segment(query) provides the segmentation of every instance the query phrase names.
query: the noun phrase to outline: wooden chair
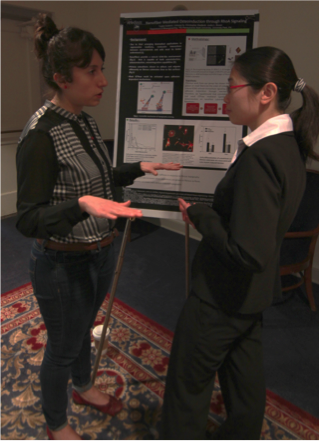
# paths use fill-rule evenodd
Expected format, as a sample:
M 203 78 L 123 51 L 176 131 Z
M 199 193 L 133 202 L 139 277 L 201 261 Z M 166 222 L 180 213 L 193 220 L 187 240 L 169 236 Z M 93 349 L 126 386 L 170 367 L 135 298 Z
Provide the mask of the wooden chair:
M 282 291 L 285 292 L 296 288 L 300 286 L 304 283 L 309 303 L 312 310 L 316 312 L 316 307 L 313 295 L 312 284 L 312 268 L 314 253 L 319 233 L 319 172 L 314 170 L 307 170 L 307 178 L 306 189 L 296 216 L 289 230 L 286 234 L 281 247 L 280 256 L 280 275 L 283 276 L 293 275 L 299 273 L 301 278 L 296 282 L 287 287 L 284 283 L 284 277 L 281 277 L 282 281 Z

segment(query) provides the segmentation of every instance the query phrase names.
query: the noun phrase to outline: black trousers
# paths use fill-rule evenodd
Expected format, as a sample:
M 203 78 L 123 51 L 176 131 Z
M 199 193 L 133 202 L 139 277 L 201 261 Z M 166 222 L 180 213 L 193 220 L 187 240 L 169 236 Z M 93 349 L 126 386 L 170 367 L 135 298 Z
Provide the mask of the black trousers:
M 215 439 L 236 440 L 260 439 L 265 407 L 266 392 L 264 379 L 261 334 L 262 314 L 240 317 L 230 316 L 200 300 L 197 296 L 191 294 L 186 303 L 179 319 L 173 342 L 168 370 L 162 415 L 161 439 L 206 439 L 206 428 L 216 372 L 217 371 L 228 419 L 214 433 Z

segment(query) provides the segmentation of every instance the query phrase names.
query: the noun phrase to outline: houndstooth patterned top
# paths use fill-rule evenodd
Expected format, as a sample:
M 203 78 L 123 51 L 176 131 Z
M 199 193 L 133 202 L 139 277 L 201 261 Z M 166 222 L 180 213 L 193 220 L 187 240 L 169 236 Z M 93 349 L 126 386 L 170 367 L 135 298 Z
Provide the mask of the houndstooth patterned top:
M 101 137 L 94 119 L 84 112 L 77 116 L 55 105 L 47 100 L 44 105 L 32 116 L 23 131 L 19 140 L 17 152 L 18 196 L 17 206 L 18 212 L 17 228 L 26 236 L 48 239 L 63 243 L 90 242 L 100 241 L 109 234 L 114 225 L 113 221 L 103 218 L 97 218 L 81 212 L 78 202 L 79 196 L 90 195 L 107 199 L 114 199 L 114 187 L 132 184 L 135 178 L 145 175 L 140 168 L 140 163 L 127 164 L 117 168 L 112 168 L 108 151 Z

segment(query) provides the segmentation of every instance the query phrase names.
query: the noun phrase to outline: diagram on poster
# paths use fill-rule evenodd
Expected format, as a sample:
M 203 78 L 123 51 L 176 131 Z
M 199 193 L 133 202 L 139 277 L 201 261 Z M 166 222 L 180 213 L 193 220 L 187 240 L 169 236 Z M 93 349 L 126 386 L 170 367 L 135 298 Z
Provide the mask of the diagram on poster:
M 174 82 L 139 82 L 138 94 L 138 98 L 137 113 L 166 114 L 172 114 L 172 110 L 173 90 Z
M 238 56 L 246 50 L 246 37 L 242 37 L 226 36 L 222 37 L 214 36 L 206 37 L 190 37 L 186 38 L 185 70 L 183 100 L 183 116 L 196 115 L 201 116 L 216 116 L 228 118 L 223 100 L 226 94 L 226 87 L 228 83 L 228 79 L 233 63 Z

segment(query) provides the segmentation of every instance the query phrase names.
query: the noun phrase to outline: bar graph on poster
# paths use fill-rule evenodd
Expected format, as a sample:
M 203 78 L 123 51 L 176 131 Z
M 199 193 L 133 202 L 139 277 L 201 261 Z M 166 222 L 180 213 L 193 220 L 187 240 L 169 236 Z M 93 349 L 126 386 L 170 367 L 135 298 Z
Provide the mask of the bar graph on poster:
M 190 202 L 199 202 L 212 205 L 216 185 L 221 180 L 229 166 L 239 140 L 247 134 L 247 127 L 234 125 L 229 121 L 224 100 L 229 76 L 234 60 L 248 49 L 256 46 L 259 21 L 258 11 L 172 11 L 159 13 L 121 14 L 115 139 L 114 166 L 140 161 L 157 162 L 179 162 L 184 166 L 179 172 L 172 172 L 161 170 L 156 178 L 149 174 L 137 179 L 134 184 L 122 190 L 121 199 L 132 201 L 132 206 L 140 208 L 146 216 L 180 219 L 177 197 L 182 197 Z
M 200 139 L 199 138 L 200 150 L 201 152 L 212 153 L 228 153 L 233 155 L 235 146 L 235 142 L 236 130 L 234 127 L 230 128 L 220 127 L 217 124 L 213 127 L 203 126 L 201 130 Z

